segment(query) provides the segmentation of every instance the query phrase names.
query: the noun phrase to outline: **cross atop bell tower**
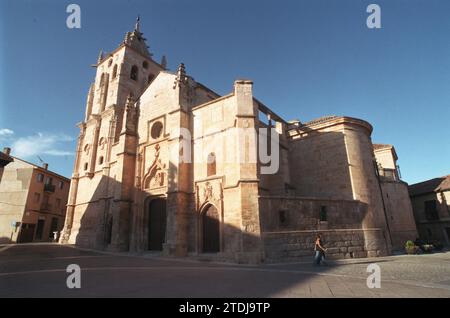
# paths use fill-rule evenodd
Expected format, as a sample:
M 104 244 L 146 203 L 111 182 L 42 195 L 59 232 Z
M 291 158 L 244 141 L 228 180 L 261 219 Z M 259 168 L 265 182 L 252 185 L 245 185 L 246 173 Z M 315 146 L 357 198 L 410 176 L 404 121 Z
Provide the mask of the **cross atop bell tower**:
M 135 29 L 136 31 L 140 32 L 140 16 L 138 15 L 136 20 Z
M 150 57 L 153 55 L 149 52 L 149 48 L 146 44 L 146 38 L 143 37 L 143 33 L 140 30 L 140 16 L 138 16 L 136 20 L 135 27 L 133 31 L 131 32 L 127 32 L 127 33 L 125 37 L 124 43 L 132 47 L 142 54 L 146 56 Z

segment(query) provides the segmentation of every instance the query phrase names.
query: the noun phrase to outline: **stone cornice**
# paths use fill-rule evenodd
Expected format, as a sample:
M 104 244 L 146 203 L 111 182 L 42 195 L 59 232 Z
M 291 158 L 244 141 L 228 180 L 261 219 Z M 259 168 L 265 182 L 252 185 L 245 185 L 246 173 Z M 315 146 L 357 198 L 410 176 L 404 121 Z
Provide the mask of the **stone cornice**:
M 343 116 L 335 116 L 331 117 L 328 117 L 321 120 L 314 121 L 297 127 L 291 128 L 288 130 L 288 134 L 291 138 L 295 136 L 309 135 L 311 133 L 318 133 L 325 129 L 335 126 L 344 125 L 357 127 L 362 129 L 370 136 L 373 130 L 373 128 L 371 124 L 364 120 L 359 119 L 351 117 Z

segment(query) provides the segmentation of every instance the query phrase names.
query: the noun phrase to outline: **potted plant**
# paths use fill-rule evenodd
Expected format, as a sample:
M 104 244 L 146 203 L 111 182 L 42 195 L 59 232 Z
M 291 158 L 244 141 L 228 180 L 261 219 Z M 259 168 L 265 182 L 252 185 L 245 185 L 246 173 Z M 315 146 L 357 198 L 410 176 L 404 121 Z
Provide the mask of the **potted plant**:
M 421 250 L 425 253 L 431 253 L 433 250 L 434 246 L 431 244 L 425 244 L 421 246 L 420 245 Z
M 405 245 L 405 249 L 407 254 L 415 254 L 417 250 L 417 246 L 415 245 L 413 241 L 409 240 L 408 240 Z

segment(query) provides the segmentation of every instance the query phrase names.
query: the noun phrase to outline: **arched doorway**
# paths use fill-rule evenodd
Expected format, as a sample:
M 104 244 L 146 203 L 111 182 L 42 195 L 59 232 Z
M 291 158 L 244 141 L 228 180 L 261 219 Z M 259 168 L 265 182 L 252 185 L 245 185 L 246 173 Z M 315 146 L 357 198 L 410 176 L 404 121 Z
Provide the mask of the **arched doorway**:
M 205 253 L 215 253 L 220 252 L 220 223 L 219 214 L 217 208 L 213 205 L 209 205 L 203 213 L 202 216 L 202 229 L 203 247 L 202 251 Z
M 148 250 L 162 251 L 163 245 L 165 241 L 166 223 L 166 200 L 161 198 L 151 200 L 148 206 Z

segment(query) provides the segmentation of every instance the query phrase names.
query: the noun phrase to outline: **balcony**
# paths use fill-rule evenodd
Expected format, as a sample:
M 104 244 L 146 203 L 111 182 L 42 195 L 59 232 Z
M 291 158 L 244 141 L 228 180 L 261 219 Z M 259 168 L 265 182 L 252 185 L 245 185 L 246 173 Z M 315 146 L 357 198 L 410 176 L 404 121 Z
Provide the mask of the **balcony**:
M 44 187 L 44 192 L 48 192 L 53 193 L 55 192 L 55 185 L 49 184 L 45 184 Z

